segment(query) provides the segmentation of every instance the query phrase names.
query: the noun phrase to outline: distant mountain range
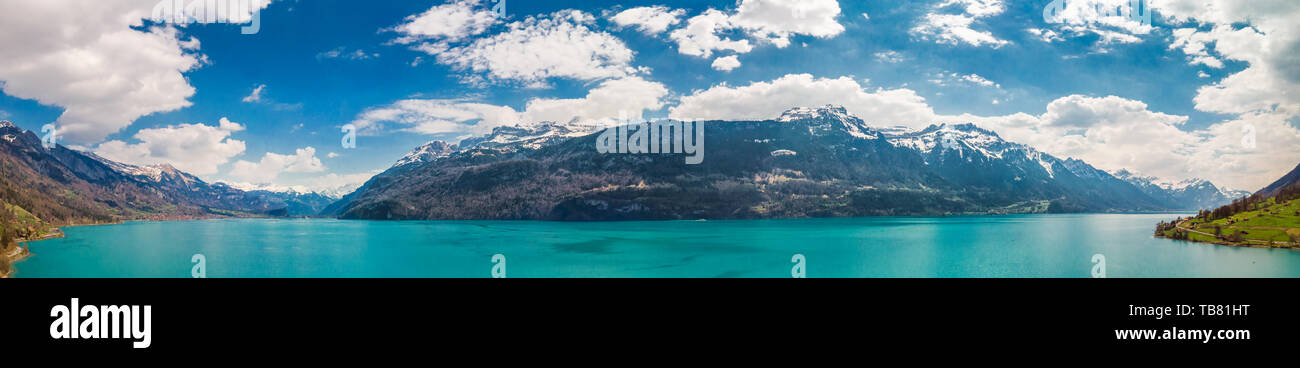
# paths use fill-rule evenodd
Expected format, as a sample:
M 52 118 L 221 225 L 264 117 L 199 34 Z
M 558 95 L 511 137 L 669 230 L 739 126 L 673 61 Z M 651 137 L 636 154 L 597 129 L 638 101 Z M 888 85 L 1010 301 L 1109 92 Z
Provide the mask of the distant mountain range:
M 57 224 L 105 223 L 124 220 L 192 218 L 219 216 L 266 215 L 275 216 L 293 216 L 314 215 L 335 199 L 316 194 L 282 193 L 263 191 L 243 191 L 221 183 L 211 184 L 169 165 L 137 166 L 116 162 L 91 153 L 78 151 L 59 146 L 47 149 L 34 132 L 22 130 L 6 120 L 0 123 L 0 186 L 0 201 L 19 206 L 45 221 Z
M 1247 191 L 1226 189 L 1218 187 L 1207 181 L 1200 179 L 1190 179 L 1174 183 L 1166 182 L 1154 177 L 1140 175 L 1128 170 L 1120 170 L 1113 173 L 1113 175 L 1134 185 L 1153 198 L 1163 201 L 1169 207 L 1179 209 L 1201 209 L 1214 208 L 1229 203 L 1233 200 L 1252 195 Z
M 1213 208 L 1250 193 L 1224 190 L 1202 179 L 1171 183 L 1125 170 L 1108 173 L 1079 160 L 1054 157 L 970 124 L 936 125 L 920 130 L 874 128 L 838 107 L 795 108 L 770 121 L 706 122 L 705 129 L 707 159 L 700 165 L 686 165 L 681 155 L 599 154 L 595 148 L 597 133 L 553 123 L 497 128 L 487 135 L 463 140 L 459 145 L 436 141 L 417 148 L 355 191 L 339 199 L 321 194 L 206 182 L 169 165 L 134 166 L 61 146 L 46 150 L 34 133 L 0 121 L 0 199 L 56 224 L 99 223 L 135 219 L 165 219 L 222 216 L 330 216 L 353 219 L 510 219 L 591 220 L 715 219 L 913 215 L 1165 211 Z
M 795 108 L 770 121 L 707 121 L 705 131 L 706 160 L 700 165 L 686 165 L 680 155 L 599 154 L 596 150 L 597 132 L 575 130 L 555 123 L 497 128 L 489 135 L 466 140 L 457 145 L 434 141 L 413 151 L 388 170 L 324 210 L 323 215 L 354 219 L 524 219 L 569 220 L 739 219 L 744 218 L 1154 211 L 1191 210 L 1222 205 L 1244 192 L 1223 191 L 1205 180 L 1171 184 L 1125 171 L 1107 173 L 1079 160 L 1059 158 L 1003 139 L 995 133 L 969 124 L 932 126 L 918 131 L 874 128 L 839 107 Z

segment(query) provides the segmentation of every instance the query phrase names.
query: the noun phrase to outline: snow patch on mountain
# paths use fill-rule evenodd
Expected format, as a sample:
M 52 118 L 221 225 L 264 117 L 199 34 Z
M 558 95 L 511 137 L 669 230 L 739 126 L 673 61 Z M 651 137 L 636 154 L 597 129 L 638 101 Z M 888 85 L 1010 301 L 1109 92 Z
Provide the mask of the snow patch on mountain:
M 435 140 L 419 147 L 407 154 L 396 162 L 395 167 L 421 163 L 429 162 L 448 157 L 458 150 L 458 145 L 450 144 L 440 140 Z
M 475 149 L 485 149 L 503 152 L 516 152 L 522 150 L 536 150 L 571 138 L 580 137 L 594 133 L 594 127 L 563 125 L 551 122 L 546 122 L 533 125 L 520 125 L 494 128 L 490 134 L 463 139 L 459 144 L 451 144 L 438 140 L 432 141 L 413 150 L 397 161 L 392 167 L 399 167 L 432 162 L 450 157 L 459 153 Z
M 820 107 L 811 108 L 805 107 L 798 107 L 785 111 L 775 121 L 785 123 L 803 122 L 808 124 L 809 132 L 815 135 L 824 135 L 828 133 L 837 131 L 845 133 L 855 138 L 871 140 L 880 139 L 882 135 L 877 131 L 867 126 L 865 122 L 857 117 L 850 115 L 843 106 L 827 105 Z
M 184 181 L 190 181 L 189 175 L 168 164 L 150 165 L 140 166 L 123 163 L 104 158 L 90 151 L 78 151 L 82 154 L 104 164 L 115 171 L 128 176 L 144 181 L 155 183 L 161 183 L 166 177 L 178 178 Z

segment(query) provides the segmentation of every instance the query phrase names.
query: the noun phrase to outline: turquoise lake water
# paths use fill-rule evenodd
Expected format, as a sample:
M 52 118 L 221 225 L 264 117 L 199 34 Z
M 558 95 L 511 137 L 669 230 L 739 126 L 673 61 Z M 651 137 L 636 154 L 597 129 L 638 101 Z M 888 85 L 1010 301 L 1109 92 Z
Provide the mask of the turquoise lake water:
M 507 277 L 791 277 L 792 255 L 804 254 L 807 277 L 1090 277 L 1095 253 L 1105 255 L 1107 277 L 1300 277 L 1300 251 L 1222 247 L 1152 238 L 1153 224 L 1179 215 L 1043 215 L 928 218 L 882 218 L 588 223 L 477 221 L 387 222 L 366 221 L 236 219 L 170 222 L 135 222 L 118 225 L 65 228 L 66 238 L 29 243 L 34 256 L 17 264 L 19 277 L 190 277 L 193 254 L 204 255 L 209 277 L 491 277 L 493 254 L 505 255 Z

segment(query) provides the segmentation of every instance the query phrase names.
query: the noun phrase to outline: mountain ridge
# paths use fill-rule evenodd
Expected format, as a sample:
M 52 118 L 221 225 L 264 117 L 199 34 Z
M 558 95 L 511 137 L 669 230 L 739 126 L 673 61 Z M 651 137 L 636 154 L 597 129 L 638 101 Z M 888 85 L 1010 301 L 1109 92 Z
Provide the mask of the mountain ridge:
M 211 184 L 167 164 L 139 166 L 116 162 L 90 152 L 77 151 L 58 144 L 47 149 L 35 133 L 7 122 L 0 125 L 0 172 L 6 173 L 0 184 L 0 192 L 5 202 L 21 206 L 40 218 L 62 225 L 115 222 L 124 220 L 197 218 L 219 216 L 245 216 L 254 215 L 293 216 L 314 215 L 333 200 L 325 197 L 291 196 L 259 192 L 245 192 L 220 183 Z
M 937 124 L 918 131 L 873 128 L 838 105 L 790 109 L 774 119 L 757 121 L 707 121 L 708 160 L 698 167 L 682 165 L 677 157 L 650 155 L 603 155 L 595 153 L 595 132 L 556 131 L 555 123 L 499 128 L 485 136 L 468 139 L 456 146 L 440 142 L 438 153 L 418 162 L 403 160 L 330 207 L 325 214 L 358 219 L 507 219 L 596 220 L 869 216 L 878 215 L 936 215 L 982 213 L 1180 211 L 1175 202 L 1153 197 L 1133 184 L 1071 157 L 1063 160 L 1024 145 L 1003 140 L 998 134 L 971 124 Z M 422 156 L 428 144 L 408 154 Z
M 1300 164 L 1298 166 L 1274 182 L 1257 192 L 1255 194 L 1265 197 L 1274 197 L 1284 189 L 1300 184 Z

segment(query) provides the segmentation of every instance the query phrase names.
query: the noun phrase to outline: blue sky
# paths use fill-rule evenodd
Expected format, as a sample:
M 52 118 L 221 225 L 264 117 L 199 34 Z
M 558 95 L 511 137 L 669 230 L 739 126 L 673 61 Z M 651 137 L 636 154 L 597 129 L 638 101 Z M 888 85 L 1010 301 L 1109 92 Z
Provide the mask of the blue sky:
M 508 1 L 503 19 L 491 14 L 492 0 L 446 1 L 379 1 L 303 0 L 262 3 L 260 32 L 245 36 L 236 24 L 174 24 L 85 16 L 64 25 L 0 20 L 2 35 L 0 116 L 33 131 L 50 122 L 60 124 L 62 143 L 135 164 L 171 163 L 211 181 L 321 189 L 355 185 L 431 139 L 455 141 L 498 125 L 531 124 L 542 118 L 581 125 L 617 117 L 614 110 L 650 118 L 769 119 L 786 108 L 810 104 L 839 104 L 874 125 L 920 127 L 933 123 L 973 122 L 1061 157 L 1080 157 L 1105 170 L 1132 169 L 1170 180 L 1198 177 L 1252 191 L 1300 162 L 1297 122 L 1300 74 L 1288 69 L 1296 48 L 1295 3 L 1263 0 L 1244 12 L 1231 2 L 1165 1 L 1150 25 L 1073 9 L 1062 23 L 1047 23 L 1041 14 L 1050 1 L 951 0 L 919 1 L 752 0 L 692 1 Z M 157 1 L 112 0 L 83 11 L 147 16 Z M 12 17 L 33 17 L 58 7 L 5 1 Z M 356 149 L 342 148 L 340 127 L 351 124 L 362 129 Z M 74 35 L 20 38 L 12 35 L 50 33 L 61 26 L 75 27 Z M 727 23 L 704 33 L 691 26 L 710 17 Z M 121 43 L 88 35 L 121 34 Z M 569 41 L 549 44 L 541 33 Z M 720 66 L 733 59 L 740 64 L 729 70 Z M 1247 129 L 1258 136 L 1246 145 Z M 1251 41 L 1275 46 L 1250 48 Z

